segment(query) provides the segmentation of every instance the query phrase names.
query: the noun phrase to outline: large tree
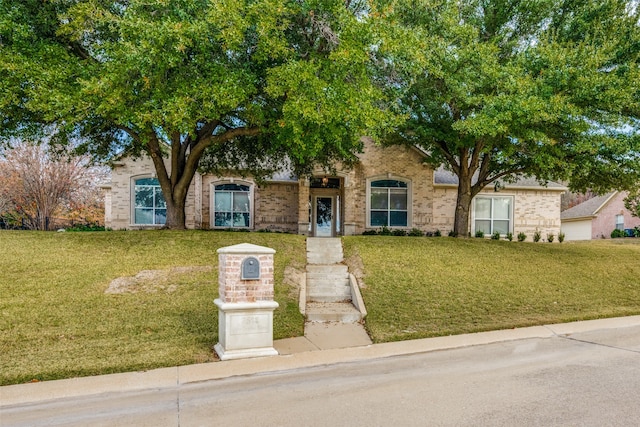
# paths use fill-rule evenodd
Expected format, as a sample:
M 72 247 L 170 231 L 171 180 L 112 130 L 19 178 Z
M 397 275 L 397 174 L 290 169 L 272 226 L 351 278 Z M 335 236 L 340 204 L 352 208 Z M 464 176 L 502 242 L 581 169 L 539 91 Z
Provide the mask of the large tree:
M 50 141 L 55 144 L 73 143 L 95 155 L 150 155 L 167 204 L 167 227 L 185 228 L 184 206 L 188 188 L 206 150 L 224 147 L 255 156 L 285 156 L 301 170 L 312 162 L 330 163 L 336 160 L 349 160 L 359 148 L 361 135 L 375 135 L 398 118 L 387 110 L 389 80 L 375 74 L 382 68 L 402 64 L 397 53 L 401 44 L 418 51 L 420 43 L 409 43 L 410 33 L 402 36 L 385 22 L 375 3 L 363 0 L 0 0 L 0 137 L 32 135 L 44 129 L 55 129 Z M 392 36 L 390 44 L 384 40 L 387 30 Z
M 468 236 L 471 200 L 486 186 L 498 180 L 513 180 L 520 176 L 535 176 L 542 182 L 549 180 L 567 180 L 572 188 L 601 190 L 631 188 L 640 176 L 640 7 L 635 0 L 443 0 L 439 1 L 415 1 L 411 7 L 399 12 L 403 17 L 404 23 L 430 35 L 438 44 L 427 70 L 413 83 L 400 105 L 410 118 L 389 141 L 414 145 L 423 148 L 430 163 L 437 167 L 443 165 L 458 177 L 458 189 L 454 231 L 459 236 Z

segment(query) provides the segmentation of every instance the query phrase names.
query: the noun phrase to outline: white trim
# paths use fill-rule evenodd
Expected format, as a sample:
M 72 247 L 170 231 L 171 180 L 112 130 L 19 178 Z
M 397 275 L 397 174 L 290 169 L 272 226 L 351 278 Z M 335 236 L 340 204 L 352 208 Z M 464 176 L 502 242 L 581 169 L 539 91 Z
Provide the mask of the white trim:
M 209 229 L 225 229 L 229 228 L 242 229 L 254 229 L 255 196 L 254 198 L 255 182 L 248 180 L 240 179 L 233 177 L 226 178 L 221 178 L 210 182 L 209 205 L 210 208 Z M 215 186 L 227 184 L 245 185 L 249 187 L 249 227 L 225 227 L 215 226 Z
M 509 232 L 514 234 L 514 226 L 515 220 L 514 216 L 515 210 L 515 195 L 499 194 L 484 193 L 480 193 L 472 199 L 471 214 L 471 236 L 475 236 L 476 230 L 476 200 L 480 198 L 491 199 L 506 198 L 511 199 L 509 216 L 510 214 L 509 223 Z M 493 216 L 493 210 L 492 212 L 491 223 L 495 220 Z M 492 202 L 492 209 L 493 207 L 493 200 Z
M 366 213 L 365 228 L 369 229 L 379 227 L 371 225 L 371 183 L 375 181 L 384 180 L 395 180 L 403 182 L 407 184 L 407 226 L 389 226 L 389 228 L 409 229 L 412 227 L 413 211 L 413 204 L 412 181 L 411 179 L 390 173 L 386 173 L 366 178 L 366 192 L 365 199 Z
M 157 179 L 155 173 L 142 173 L 144 174 L 133 175 L 129 177 L 130 181 L 129 202 L 130 207 L 129 218 L 129 228 L 163 228 L 166 224 L 166 200 L 165 203 L 165 223 L 161 224 L 151 223 L 136 223 L 135 218 L 135 209 L 136 211 L 135 203 L 136 193 L 135 189 L 137 180 L 150 178 L 153 179 Z M 155 205 L 154 210 L 155 212 Z

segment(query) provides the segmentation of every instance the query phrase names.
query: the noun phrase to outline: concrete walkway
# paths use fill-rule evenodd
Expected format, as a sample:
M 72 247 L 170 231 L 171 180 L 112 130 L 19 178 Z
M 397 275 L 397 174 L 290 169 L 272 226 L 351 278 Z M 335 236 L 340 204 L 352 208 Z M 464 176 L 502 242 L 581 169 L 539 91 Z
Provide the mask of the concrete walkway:
M 331 342 L 327 342 L 327 336 L 322 334 L 322 329 L 305 337 L 274 341 L 274 346 L 281 354 L 277 356 L 236 360 L 158 369 L 144 372 L 134 372 L 0 387 L 0 408 L 72 397 L 96 395 L 106 393 L 126 392 L 168 388 L 174 388 L 181 385 L 231 377 L 282 371 L 349 362 L 354 362 L 486 344 L 534 338 L 549 338 L 590 331 L 636 326 L 640 326 L 640 316 L 627 317 L 541 326 L 417 340 L 347 347 L 340 348 L 340 342 L 354 344 L 358 339 L 350 329 L 332 330 Z

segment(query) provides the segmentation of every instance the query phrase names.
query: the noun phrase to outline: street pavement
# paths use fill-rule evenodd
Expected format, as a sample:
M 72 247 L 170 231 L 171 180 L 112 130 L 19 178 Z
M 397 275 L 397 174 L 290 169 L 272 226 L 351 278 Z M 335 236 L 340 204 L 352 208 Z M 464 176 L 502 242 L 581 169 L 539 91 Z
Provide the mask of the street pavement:
M 272 357 L 227 361 L 149 371 L 0 387 L 0 426 L 8 426 L 343 426 L 472 426 L 640 426 L 640 316 L 526 328 L 402 342 L 322 349 L 312 343 L 284 342 L 291 353 Z

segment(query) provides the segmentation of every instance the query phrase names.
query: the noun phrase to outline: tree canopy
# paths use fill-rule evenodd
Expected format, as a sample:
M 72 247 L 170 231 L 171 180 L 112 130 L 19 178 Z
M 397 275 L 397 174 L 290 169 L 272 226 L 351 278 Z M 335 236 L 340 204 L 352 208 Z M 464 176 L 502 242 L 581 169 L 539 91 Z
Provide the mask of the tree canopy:
M 409 90 L 399 106 L 409 118 L 387 142 L 416 145 L 424 150 L 428 161 L 436 167 L 443 165 L 457 175 L 459 184 L 454 232 L 462 236 L 468 236 L 471 201 L 483 188 L 497 180 L 511 181 L 520 176 L 535 176 L 543 183 L 549 180 L 563 180 L 576 190 L 592 189 L 600 191 L 631 188 L 640 182 L 640 9 L 634 0 L 466 0 L 410 1 L 399 14 L 404 25 L 414 28 L 417 34 L 429 34 L 432 46 L 425 71 L 414 81 L 408 82 Z
M 83 151 L 103 157 L 146 154 L 152 158 L 167 205 L 167 227 L 184 228 L 184 203 L 190 183 L 206 151 L 211 149 L 214 165 L 221 146 L 245 155 L 250 149 L 254 156 L 288 157 L 296 168 L 303 170 L 312 162 L 326 163 L 352 159 L 363 135 L 375 136 L 390 125 L 397 124 L 398 115 L 388 109 L 395 89 L 379 71 L 391 68 L 399 74 L 419 66 L 420 61 L 400 61 L 420 49 L 420 42 L 410 43 L 411 35 L 390 24 L 378 11 L 381 6 L 366 0 L 170 0 L 0 0 L 0 137 L 33 136 L 46 129 L 55 129 L 50 142 L 62 144 L 73 142 Z

